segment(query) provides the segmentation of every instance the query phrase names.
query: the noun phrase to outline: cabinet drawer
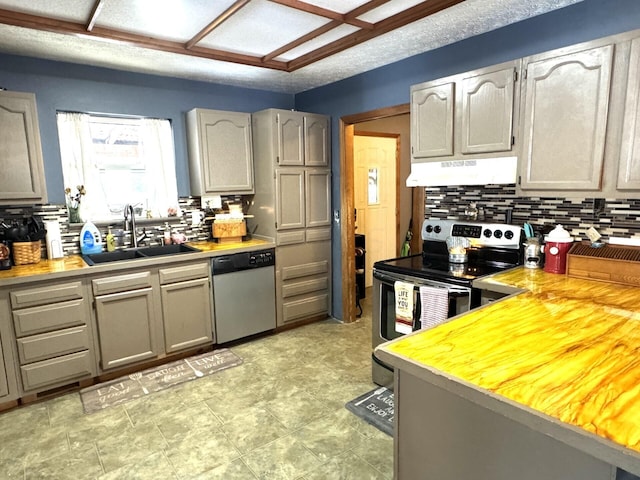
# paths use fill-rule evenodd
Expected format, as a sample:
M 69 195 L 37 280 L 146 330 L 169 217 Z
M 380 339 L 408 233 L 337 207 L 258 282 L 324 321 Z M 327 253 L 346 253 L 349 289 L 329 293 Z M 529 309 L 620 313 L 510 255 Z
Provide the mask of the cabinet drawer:
M 17 337 L 21 337 L 79 325 L 86 325 L 87 317 L 87 313 L 86 304 L 84 299 L 76 300 L 18 310 L 13 312 L 13 317 L 16 335 Z
M 95 295 L 101 295 L 150 287 L 151 287 L 151 273 L 147 271 L 102 278 L 92 280 L 93 291 Z
M 25 391 L 40 389 L 58 384 L 59 385 L 81 378 L 94 376 L 91 353 L 88 351 L 83 351 L 35 363 L 20 367 L 22 379 L 23 387 Z
M 283 310 L 283 321 L 286 323 L 299 319 L 328 312 L 328 297 L 327 293 L 322 295 L 318 295 L 294 301 L 284 302 L 282 306 Z
M 48 304 L 65 301 L 83 298 L 82 289 L 82 285 L 80 281 L 63 284 L 50 285 L 43 287 L 14 291 L 10 293 L 12 308 L 17 309 Z
M 21 364 L 25 364 L 88 349 L 90 348 L 90 341 L 86 325 L 81 327 L 66 329 L 48 333 L 30 336 L 17 340 L 18 353 Z
M 301 244 L 305 242 L 305 230 L 297 230 L 295 231 L 277 232 L 276 237 L 276 243 L 278 246 L 287 245 L 297 244 Z
M 305 264 L 287 267 L 282 268 L 282 280 L 287 280 L 307 276 L 324 273 L 328 273 L 328 261 L 321 261 L 317 262 L 313 262 Z
M 162 285 L 195 279 L 208 277 L 210 265 L 209 262 L 201 262 L 201 263 L 176 266 L 178 267 L 163 268 L 159 270 L 160 284 Z
M 312 292 L 324 290 L 325 292 L 328 288 L 328 278 L 326 277 L 316 279 L 288 284 L 282 286 L 282 294 L 283 298 L 287 298 Z

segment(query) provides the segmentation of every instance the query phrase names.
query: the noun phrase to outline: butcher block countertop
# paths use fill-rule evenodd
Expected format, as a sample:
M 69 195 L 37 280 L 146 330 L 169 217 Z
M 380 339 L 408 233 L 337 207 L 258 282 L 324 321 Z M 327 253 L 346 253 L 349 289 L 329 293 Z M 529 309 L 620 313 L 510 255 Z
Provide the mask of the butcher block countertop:
M 459 316 L 432 329 L 413 333 L 382 345 L 376 349 L 376 356 L 397 368 L 404 369 L 429 381 L 438 378 L 457 385 L 451 389 L 471 390 L 476 402 L 562 440 L 614 465 L 629 466 L 637 473 L 640 469 L 640 288 L 574 278 L 519 267 L 487 278 L 473 284 L 477 287 L 514 294 L 501 300 Z
M 83 260 L 81 255 L 71 255 L 58 259 L 52 260 L 42 259 L 39 263 L 33 264 L 14 266 L 10 269 L 0 271 L 0 287 L 17 284 L 23 284 L 27 282 L 64 278 L 81 275 L 119 271 L 136 267 L 151 267 L 192 260 L 202 259 L 220 255 L 265 249 L 275 247 L 274 243 L 267 239 L 253 238 L 245 241 L 216 243 L 207 241 L 191 242 L 187 244 L 200 250 L 199 252 L 160 256 L 106 263 L 89 266 Z

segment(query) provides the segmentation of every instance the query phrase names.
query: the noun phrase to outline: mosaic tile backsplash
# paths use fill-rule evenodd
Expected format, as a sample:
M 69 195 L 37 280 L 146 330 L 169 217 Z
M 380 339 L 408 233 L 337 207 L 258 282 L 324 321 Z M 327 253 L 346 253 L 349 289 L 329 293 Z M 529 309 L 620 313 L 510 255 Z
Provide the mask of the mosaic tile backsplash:
M 64 255 L 79 254 L 80 250 L 79 238 L 82 224 L 68 224 L 68 213 L 66 205 L 46 205 L 11 207 L 0 207 L 0 221 L 9 224 L 14 221 L 34 216 L 44 221 L 58 220 L 60 224 Z M 168 223 L 173 233 L 183 233 L 189 242 L 212 239 L 211 230 L 212 219 L 207 214 L 207 218 L 197 226 L 193 226 L 187 212 L 194 210 L 201 210 L 200 199 L 196 197 L 185 197 L 179 199 L 179 205 L 183 215 L 170 218 Z M 167 219 L 150 220 L 137 218 L 137 228 L 139 235 L 144 227 L 149 238 L 144 241 L 143 245 L 161 245 Z M 131 237 L 128 232 L 122 238 L 122 244 L 118 247 L 131 246 Z M 123 228 L 123 221 L 110 223 L 112 233 L 116 234 L 115 230 Z M 98 224 L 103 241 L 107 233 L 109 225 Z M 241 197 L 224 197 L 223 201 L 242 202 Z M 46 242 L 42 240 L 42 258 L 47 258 Z
M 516 195 L 516 186 L 512 185 L 442 187 L 426 187 L 425 192 L 425 218 L 465 219 L 465 208 L 474 201 L 479 211 L 479 220 L 482 214 L 485 221 L 505 222 L 510 210 L 513 224 L 521 225 L 525 222 L 530 222 L 536 231 L 546 232 L 559 223 L 577 239 L 587 239 L 586 230 L 592 226 L 600 233 L 605 241 L 612 237 L 636 238 L 640 240 L 640 199 L 603 199 L 603 203 L 593 198 L 562 198 L 520 197 Z

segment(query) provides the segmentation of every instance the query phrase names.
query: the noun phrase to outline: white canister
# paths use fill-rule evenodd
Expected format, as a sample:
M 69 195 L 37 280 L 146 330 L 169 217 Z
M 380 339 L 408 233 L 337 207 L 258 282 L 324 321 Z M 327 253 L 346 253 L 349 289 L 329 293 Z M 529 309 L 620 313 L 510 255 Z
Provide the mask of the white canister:
M 45 221 L 44 223 L 46 231 L 46 246 L 48 259 L 62 258 L 64 255 L 61 237 L 60 226 L 59 221 L 55 220 L 53 221 Z

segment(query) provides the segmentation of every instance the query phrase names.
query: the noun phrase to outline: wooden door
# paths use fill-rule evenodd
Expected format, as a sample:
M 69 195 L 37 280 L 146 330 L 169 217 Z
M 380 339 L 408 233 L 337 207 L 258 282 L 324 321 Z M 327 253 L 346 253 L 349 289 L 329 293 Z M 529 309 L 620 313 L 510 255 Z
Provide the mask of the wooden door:
M 640 189 L 640 75 L 640 39 L 636 38 L 631 43 L 631 50 L 626 98 L 624 122 L 623 123 L 620 162 L 618 167 L 617 190 L 636 190 Z
M 460 113 L 461 143 L 460 148 L 462 153 L 467 154 L 495 152 L 502 152 L 511 150 L 513 133 L 514 89 L 516 74 L 516 69 L 512 67 L 492 72 L 474 74 L 464 77 L 461 82 L 461 104 Z
M 277 129 L 277 163 L 281 166 L 304 166 L 304 128 L 303 115 L 299 112 L 279 111 L 276 115 Z
M 397 178 L 396 172 L 397 146 L 397 139 L 393 137 L 383 137 L 356 135 L 354 139 L 354 195 L 356 200 L 357 232 L 366 236 L 365 288 L 372 285 L 372 275 L 373 263 L 380 260 L 392 258 L 397 256 L 396 186 Z
M 454 83 L 445 83 L 438 85 L 432 85 L 412 88 L 411 99 L 411 133 L 412 159 L 426 159 L 436 157 L 453 156 L 453 143 L 454 99 Z
M 546 57 L 527 62 L 525 85 L 526 90 L 524 108 L 522 113 L 523 125 L 523 146 L 521 158 L 520 183 L 522 189 L 591 190 L 600 189 L 603 164 L 613 52 L 613 44 L 558 56 Z

